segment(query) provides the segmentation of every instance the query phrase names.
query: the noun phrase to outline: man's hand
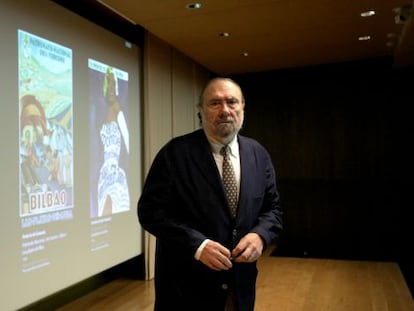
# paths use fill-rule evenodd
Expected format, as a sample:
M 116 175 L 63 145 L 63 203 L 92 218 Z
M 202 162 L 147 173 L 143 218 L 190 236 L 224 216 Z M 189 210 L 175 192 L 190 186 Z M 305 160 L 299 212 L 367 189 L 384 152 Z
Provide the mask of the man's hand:
M 264 247 L 262 238 L 256 233 L 249 233 L 244 236 L 233 250 L 231 254 L 235 262 L 241 263 L 244 262 L 253 262 L 257 260 L 262 254 L 263 248 Z
M 219 243 L 214 241 L 208 241 L 206 245 L 202 251 L 200 257 L 200 261 L 210 268 L 217 271 L 226 270 L 230 269 L 232 267 L 232 263 L 230 260 L 230 250 L 229 250 Z

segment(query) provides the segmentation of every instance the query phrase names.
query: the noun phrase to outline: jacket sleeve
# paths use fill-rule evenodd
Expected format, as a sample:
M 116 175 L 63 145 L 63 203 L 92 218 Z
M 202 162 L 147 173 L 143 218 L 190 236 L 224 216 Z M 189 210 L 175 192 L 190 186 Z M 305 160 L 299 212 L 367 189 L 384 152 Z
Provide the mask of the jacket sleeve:
M 264 157 L 263 161 L 264 165 L 264 195 L 262 205 L 258 219 L 257 225 L 251 231 L 258 233 L 263 239 L 265 247 L 278 238 L 283 227 L 282 218 L 283 213 L 281 209 L 279 193 L 277 187 L 275 170 L 270 157 L 267 152 L 264 152 Z
M 243 222 L 248 224 L 249 232 L 254 232 L 260 235 L 264 243 L 265 247 L 278 238 L 282 229 L 282 211 L 280 204 L 279 193 L 277 187 L 275 170 L 270 156 L 263 146 L 251 139 L 246 139 L 243 145 L 244 149 L 243 154 L 245 160 L 244 167 L 245 171 L 244 180 L 244 186 L 243 190 L 248 193 L 243 210 L 247 214 Z
M 180 249 L 188 249 L 189 255 L 193 256 L 200 245 L 206 238 L 203 234 L 192 228 L 191 224 L 186 223 L 178 217 L 179 213 L 179 204 L 175 197 L 175 187 L 174 182 L 176 171 L 175 173 L 172 157 L 169 151 L 168 143 L 156 156 L 153 162 L 144 184 L 141 196 L 138 201 L 137 208 L 138 218 L 143 228 L 158 238 L 172 245 L 180 246 Z

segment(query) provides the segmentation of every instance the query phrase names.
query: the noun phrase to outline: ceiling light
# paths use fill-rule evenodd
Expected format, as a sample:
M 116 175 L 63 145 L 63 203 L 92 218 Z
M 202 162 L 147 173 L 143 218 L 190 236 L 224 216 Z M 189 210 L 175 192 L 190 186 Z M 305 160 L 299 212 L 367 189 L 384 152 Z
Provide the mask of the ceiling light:
M 197 3 L 190 3 L 186 5 L 186 8 L 191 10 L 195 10 L 203 8 L 202 7 L 202 3 L 201 3 L 195 2 Z
M 219 36 L 224 37 L 229 37 L 230 35 L 230 33 L 226 32 L 221 32 L 219 35 Z
M 362 17 L 367 17 L 374 16 L 376 14 L 374 10 L 368 10 L 370 11 L 361 12 L 360 15 Z
M 241 55 L 245 57 L 247 57 L 249 55 L 248 52 L 243 52 Z
M 358 40 L 361 41 L 366 41 L 371 39 L 371 36 L 367 35 L 363 36 L 358 37 Z

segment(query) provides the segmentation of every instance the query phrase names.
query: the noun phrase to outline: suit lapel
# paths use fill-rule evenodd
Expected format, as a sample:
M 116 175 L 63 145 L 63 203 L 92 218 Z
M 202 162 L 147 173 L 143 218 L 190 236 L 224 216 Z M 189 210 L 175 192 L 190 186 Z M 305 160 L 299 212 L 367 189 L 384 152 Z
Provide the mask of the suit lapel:
M 222 183 L 222 179 L 218 169 L 207 138 L 202 129 L 199 134 L 195 138 L 197 139 L 197 143 L 192 144 L 197 147 L 193 148 L 191 152 L 191 159 L 193 162 L 193 166 L 197 167 L 203 177 L 212 188 L 212 193 L 216 193 L 218 204 L 222 204 L 226 207 L 226 212 L 228 216 L 228 219 L 232 219 L 231 209 L 228 203 L 224 187 Z
M 191 150 L 191 155 L 190 155 L 193 166 L 197 167 L 201 173 L 201 174 L 214 189 L 214 191 L 223 191 L 223 187 L 221 185 L 221 178 L 218 170 L 208 141 L 202 130 L 200 130 L 201 135 L 197 135 L 196 140 L 198 142 L 193 145 L 197 146 Z
M 252 169 L 254 169 L 254 159 L 252 156 L 252 150 L 246 142 L 242 136 L 238 136 L 239 140 L 238 139 L 239 145 L 240 159 L 241 173 L 241 177 L 239 197 L 238 208 L 238 215 L 243 212 L 243 207 L 249 192 L 249 176 L 253 176 L 251 174 Z

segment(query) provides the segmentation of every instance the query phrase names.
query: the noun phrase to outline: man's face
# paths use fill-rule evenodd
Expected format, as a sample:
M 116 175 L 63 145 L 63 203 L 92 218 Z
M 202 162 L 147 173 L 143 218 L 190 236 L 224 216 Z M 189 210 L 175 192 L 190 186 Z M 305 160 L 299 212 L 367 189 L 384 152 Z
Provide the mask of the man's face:
M 244 118 L 244 104 L 240 88 L 232 82 L 228 80 L 216 80 L 209 84 L 205 90 L 202 103 L 198 108 L 201 115 L 203 129 L 204 129 L 209 137 L 215 141 L 220 143 L 225 144 L 231 141 L 241 128 Z

